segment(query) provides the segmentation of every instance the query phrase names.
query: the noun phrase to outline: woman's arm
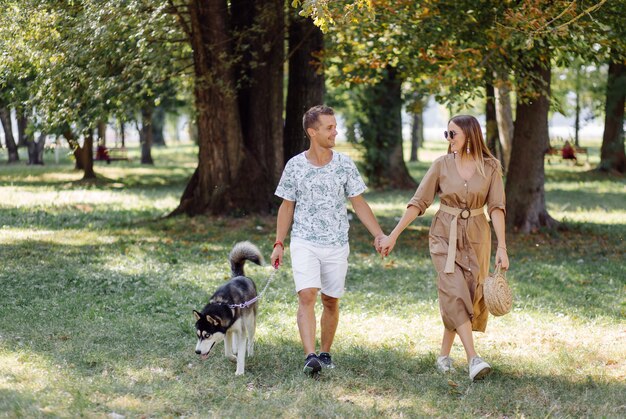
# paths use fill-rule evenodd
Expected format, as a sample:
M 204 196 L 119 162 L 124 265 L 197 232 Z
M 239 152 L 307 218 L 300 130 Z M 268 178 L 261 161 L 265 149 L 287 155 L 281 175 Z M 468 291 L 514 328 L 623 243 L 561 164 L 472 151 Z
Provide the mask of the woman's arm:
M 497 243 L 496 258 L 495 260 L 496 264 L 500 264 L 503 270 L 507 270 L 509 267 L 509 261 L 507 251 L 506 241 L 505 236 L 505 218 L 504 211 L 499 208 L 495 208 L 490 214 L 494 229 L 497 239 L 498 245 Z
M 406 210 L 402 217 L 398 222 L 396 226 L 390 234 L 382 239 L 379 244 L 380 246 L 380 252 L 382 256 L 388 256 L 395 246 L 396 241 L 397 239 L 407 226 L 411 224 L 420 213 L 420 209 L 412 205 L 406 209 Z

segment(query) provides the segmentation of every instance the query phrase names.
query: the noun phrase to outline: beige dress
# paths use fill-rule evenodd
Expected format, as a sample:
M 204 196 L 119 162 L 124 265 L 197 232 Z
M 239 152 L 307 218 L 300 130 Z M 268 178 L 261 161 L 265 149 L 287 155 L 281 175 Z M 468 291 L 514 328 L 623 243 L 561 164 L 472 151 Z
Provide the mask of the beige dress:
M 457 227 L 456 253 L 453 273 L 445 273 L 444 268 L 447 259 L 450 228 L 454 215 L 439 210 L 434 216 L 429 233 L 429 247 L 432 260 L 438 275 L 438 290 L 440 311 L 445 326 L 449 331 L 454 329 L 471 319 L 473 330 L 484 332 L 486 327 L 488 315 L 483 296 L 483 284 L 489 272 L 491 245 L 491 230 L 485 214 L 462 219 L 458 216 Z M 416 206 L 421 216 L 432 203 L 437 193 L 441 203 L 450 207 L 476 209 L 486 206 L 489 214 L 498 207 L 505 212 L 505 198 L 503 181 L 498 167 L 498 162 L 492 159 L 485 161 L 485 178 L 477 170 L 467 182 L 461 177 L 456 167 L 453 154 L 448 154 L 435 160 L 421 182 L 413 197 L 406 206 Z

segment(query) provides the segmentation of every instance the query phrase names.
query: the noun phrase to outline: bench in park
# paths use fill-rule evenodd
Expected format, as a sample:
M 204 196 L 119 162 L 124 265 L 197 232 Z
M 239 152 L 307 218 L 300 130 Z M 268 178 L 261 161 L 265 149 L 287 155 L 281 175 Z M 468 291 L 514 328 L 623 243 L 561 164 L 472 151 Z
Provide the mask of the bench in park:
M 545 153 L 545 157 L 548 159 L 548 163 L 551 164 L 552 160 L 555 156 L 563 160 L 562 148 L 558 148 L 550 146 Z M 588 153 L 588 149 L 585 147 L 572 146 L 574 150 L 576 156 L 585 154 L 587 162 L 589 158 Z
M 126 147 L 113 147 L 109 148 L 100 146 L 97 148 L 96 155 L 93 160 L 102 161 L 106 161 L 108 165 L 113 161 L 130 161 Z

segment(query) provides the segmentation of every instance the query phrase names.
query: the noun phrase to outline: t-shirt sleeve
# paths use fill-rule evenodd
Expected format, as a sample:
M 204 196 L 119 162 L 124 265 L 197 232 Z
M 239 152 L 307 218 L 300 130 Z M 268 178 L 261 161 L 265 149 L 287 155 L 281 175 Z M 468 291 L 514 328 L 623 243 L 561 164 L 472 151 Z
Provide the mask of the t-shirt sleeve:
M 284 169 L 280 180 L 275 192 L 275 195 L 286 200 L 291 201 L 296 201 L 297 193 L 297 182 L 295 174 L 295 166 L 292 160 L 289 160 Z
M 440 166 L 439 161 L 436 160 L 429 169 L 422 179 L 414 195 L 407 204 L 407 208 L 410 206 L 415 206 L 419 211 L 418 215 L 422 215 L 433 202 L 436 194 L 439 188 L 439 178 Z
M 487 200 L 488 214 L 490 215 L 494 209 L 499 208 L 506 214 L 506 203 L 504 185 L 502 176 L 499 171 L 497 167 L 493 167 L 493 170 L 491 176 L 491 181 L 488 193 Z
M 345 192 L 346 198 L 351 198 L 359 195 L 363 193 L 367 188 L 355 164 L 352 160 L 348 159 L 346 160 L 347 178 Z

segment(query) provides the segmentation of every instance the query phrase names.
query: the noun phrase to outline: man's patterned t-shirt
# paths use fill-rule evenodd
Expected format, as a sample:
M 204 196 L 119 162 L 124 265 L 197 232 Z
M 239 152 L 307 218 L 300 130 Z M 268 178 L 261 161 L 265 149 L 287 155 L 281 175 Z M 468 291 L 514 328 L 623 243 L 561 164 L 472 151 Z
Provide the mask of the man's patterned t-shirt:
M 345 203 L 346 199 L 362 194 L 367 188 L 361 177 L 355 164 L 350 158 L 333 150 L 333 156 L 330 162 L 322 167 L 313 166 L 306 158 L 304 152 L 295 156 L 287 162 L 275 194 L 283 199 L 296 202 L 291 237 L 301 239 L 322 246 L 342 246 L 348 243 L 348 235 L 349 225 Z

